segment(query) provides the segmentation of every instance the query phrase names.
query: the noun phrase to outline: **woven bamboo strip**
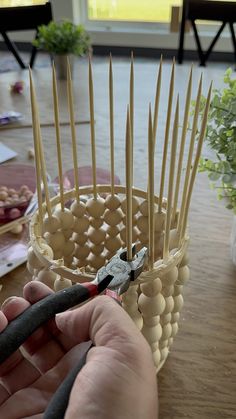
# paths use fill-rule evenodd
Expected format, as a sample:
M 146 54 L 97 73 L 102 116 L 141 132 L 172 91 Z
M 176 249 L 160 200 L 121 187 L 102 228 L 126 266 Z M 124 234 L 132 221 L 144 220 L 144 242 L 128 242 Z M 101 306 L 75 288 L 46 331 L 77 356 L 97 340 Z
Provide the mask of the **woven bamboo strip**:
M 94 108 L 94 100 L 93 83 L 92 66 L 91 62 L 91 58 L 89 55 L 89 98 L 90 114 L 90 118 L 91 124 L 90 122 L 91 142 L 92 163 L 93 187 L 94 189 L 94 198 L 97 199 L 97 189 L 96 168 L 96 156 L 95 135 L 95 129 Z

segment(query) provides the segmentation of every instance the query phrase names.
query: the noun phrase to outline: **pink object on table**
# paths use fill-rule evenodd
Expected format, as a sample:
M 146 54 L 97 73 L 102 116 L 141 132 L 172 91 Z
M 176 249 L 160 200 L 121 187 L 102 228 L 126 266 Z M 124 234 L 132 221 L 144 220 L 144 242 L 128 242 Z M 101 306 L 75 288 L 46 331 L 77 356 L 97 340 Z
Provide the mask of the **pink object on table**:
M 93 183 L 92 168 L 91 166 L 83 166 L 78 169 L 79 179 L 79 185 L 82 186 L 92 185 Z M 111 176 L 110 171 L 101 168 L 97 168 L 96 170 L 97 178 L 97 184 L 110 184 L 111 180 L 110 179 Z M 72 189 L 74 186 L 74 173 L 73 169 L 67 171 L 64 175 L 69 181 Z M 116 185 L 120 185 L 120 181 L 119 177 L 115 175 L 115 183 Z M 58 183 L 58 178 L 57 177 L 54 181 Z

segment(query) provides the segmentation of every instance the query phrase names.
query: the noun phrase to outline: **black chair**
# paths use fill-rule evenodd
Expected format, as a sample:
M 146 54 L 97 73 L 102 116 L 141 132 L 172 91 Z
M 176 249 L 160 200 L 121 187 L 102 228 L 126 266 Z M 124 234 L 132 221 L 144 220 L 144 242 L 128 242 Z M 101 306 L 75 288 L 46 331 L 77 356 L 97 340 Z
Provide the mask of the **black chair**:
M 236 62 L 236 42 L 234 29 L 233 25 L 236 21 L 236 2 L 219 1 L 209 0 L 183 0 L 182 17 L 179 40 L 178 55 L 178 63 L 181 64 L 184 56 L 184 46 L 185 24 L 187 20 L 191 22 L 197 47 L 200 63 L 200 65 L 205 66 L 206 62 L 210 55 L 226 24 L 229 24 L 233 46 L 235 60 Z M 218 21 L 222 23 L 218 31 L 212 41 L 207 51 L 203 51 L 195 22 L 196 20 L 211 21 Z
M 14 56 L 22 69 L 26 68 L 26 66 L 22 60 L 17 49 L 16 45 L 8 38 L 7 32 L 12 31 L 16 31 L 29 30 L 36 29 L 35 39 L 38 35 L 38 26 L 42 24 L 48 24 L 52 19 L 52 10 L 50 2 L 48 2 L 43 5 L 28 6 L 16 7 L 12 7 L 0 8 L 0 33 L 5 41 L 6 45 L 9 50 Z M 31 56 L 30 61 L 30 67 L 33 68 L 34 63 L 37 51 L 36 47 L 32 46 Z

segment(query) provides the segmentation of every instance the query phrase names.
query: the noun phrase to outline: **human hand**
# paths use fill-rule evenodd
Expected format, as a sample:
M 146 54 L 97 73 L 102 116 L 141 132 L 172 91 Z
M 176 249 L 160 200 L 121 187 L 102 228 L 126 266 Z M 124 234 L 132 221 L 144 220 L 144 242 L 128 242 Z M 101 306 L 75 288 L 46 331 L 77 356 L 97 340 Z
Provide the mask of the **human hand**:
M 82 307 L 57 315 L 56 319 L 39 328 L 23 345 L 23 354 L 18 350 L 0 366 L 0 417 L 6 419 L 41 419 L 50 399 L 67 374 L 79 360 L 88 347 L 89 343 L 82 343 L 91 339 L 95 346 L 89 351 L 85 365 L 78 375 L 72 389 L 65 419 L 109 419 L 133 419 L 157 419 L 157 388 L 155 371 L 149 346 L 129 317 L 119 305 L 107 296 L 96 298 Z M 42 284 L 34 281 L 24 287 L 24 298 L 14 297 L 7 301 L 0 312 L 0 332 L 4 329 L 9 322 L 32 304 L 52 292 L 49 288 Z

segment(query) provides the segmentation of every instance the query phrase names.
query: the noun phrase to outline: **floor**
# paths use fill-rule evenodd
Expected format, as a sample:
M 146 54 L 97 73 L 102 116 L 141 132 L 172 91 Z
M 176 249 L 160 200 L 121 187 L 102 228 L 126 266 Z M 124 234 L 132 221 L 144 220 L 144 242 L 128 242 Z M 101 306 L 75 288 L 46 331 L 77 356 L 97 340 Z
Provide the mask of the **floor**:
M 184 294 L 185 304 L 182 312 L 179 331 L 167 361 L 158 376 L 159 385 L 160 419 L 230 419 L 236 417 L 235 389 L 236 385 L 236 333 L 236 269 L 231 262 L 229 246 L 232 221 L 232 215 L 224 206 L 223 202 L 218 202 L 205 174 L 198 174 L 191 207 L 190 222 L 190 231 L 191 241 L 189 250 L 192 278 L 186 286 Z M 134 174 L 135 184 L 141 188 L 147 188 L 146 152 L 148 103 L 152 101 L 158 62 L 153 59 L 135 59 L 135 141 Z M 93 58 L 95 100 L 97 164 L 102 167 L 109 165 L 108 150 L 107 83 L 108 67 L 106 58 Z M 114 77 L 116 98 L 115 111 L 116 172 L 124 183 L 124 128 L 125 112 L 128 99 L 129 60 L 114 58 Z M 30 110 L 28 97 L 28 72 L 10 72 L 0 75 L 0 112 L 6 107 L 12 106 L 24 112 L 26 123 L 30 122 Z M 87 64 L 84 60 L 76 66 L 75 89 L 77 118 L 81 120 L 88 118 L 87 71 Z M 1 141 L 16 149 L 19 154 L 18 161 L 27 161 L 27 150 L 32 144 L 32 128 L 1 131 Z M 51 79 L 50 71 L 46 70 L 34 70 L 37 92 L 44 121 L 51 122 L 53 115 L 49 102 L 50 92 L 48 87 Z M 157 180 L 160 170 L 167 92 L 171 67 L 171 62 L 165 62 L 163 74 L 163 92 L 161 98 L 161 116 L 157 146 L 156 169 L 155 173 Z M 212 78 L 216 87 L 222 87 L 223 74 L 228 65 L 211 63 L 205 70 L 194 65 L 194 96 L 201 71 L 203 73 L 205 93 Z M 3 286 L 1 300 L 12 294 L 21 295 L 23 284 L 29 280 L 24 266 L 0 281 Z M 79 154 L 79 161 L 82 166 L 90 162 L 89 125 L 85 124 L 77 126 Z M 43 137 L 46 144 L 46 162 L 52 176 L 56 176 L 57 171 L 54 147 L 55 137 L 53 128 L 44 128 Z M 176 95 L 178 90 L 181 95 L 181 104 L 184 98 L 189 70 L 189 63 L 176 67 Z M 65 168 L 71 168 L 70 135 L 65 126 L 62 130 L 62 143 Z M 25 92 L 23 97 L 13 99 L 9 94 L 8 87 L 16 79 L 23 79 L 25 83 Z M 61 118 L 67 118 L 66 107 L 61 102 Z M 210 152 L 205 147 L 204 156 Z

